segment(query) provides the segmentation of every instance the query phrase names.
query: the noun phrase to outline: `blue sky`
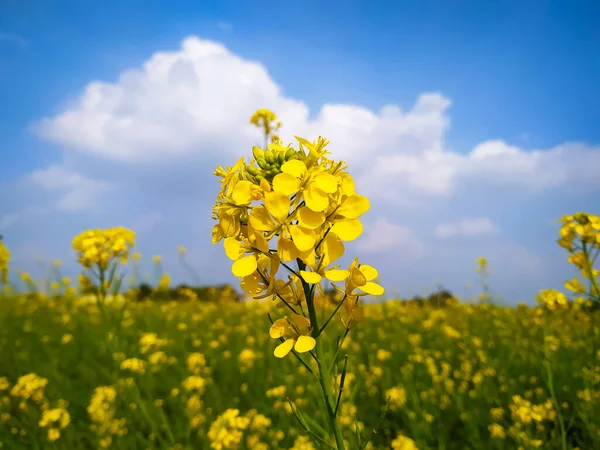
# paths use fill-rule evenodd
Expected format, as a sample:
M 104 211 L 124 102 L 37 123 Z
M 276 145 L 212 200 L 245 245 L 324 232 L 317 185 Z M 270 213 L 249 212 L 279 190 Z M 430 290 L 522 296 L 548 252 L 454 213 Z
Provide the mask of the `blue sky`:
M 253 144 L 246 123 L 247 112 L 265 106 L 274 108 L 284 121 L 284 136 L 306 132 L 309 139 L 322 134 L 332 139 L 332 151 L 356 166 L 357 185 L 372 199 L 373 208 L 364 218 L 366 228 L 373 230 L 347 249 L 381 268 L 382 280 L 387 289 L 408 296 L 428 290 L 436 279 L 460 294 L 466 281 L 473 281 L 473 257 L 489 256 L 492 288 L 511 303 L 530 299 L 539 288 L 558 287 L 571 273 L 555 241 L 560 214 L 593 209 L 600 185 L 591 167 L 600 167 L 600 131 L 596 123 L 600 102 L 600 5 L 596 2 L 476 2 L 472 1 L 372 2 L 287 2 L 86 2 L 8 1 L 0 4 L 0 151 L 2 155 L 0 229 L 13 253 L 15 266 L 35 272 L 35 256 L 64 259 L 66 273 L 76 273 L 69 240 L 84 227 L 123 225 L 139 229 L 139 246 L 144 255 L 163 254 L 167 270 L 178 280 L 185 276 L 176 263 L 175 245 L 187 245 L 191 259 L 207 282 L 233 281 L 222 248 L 209 245 L 210 208 L 217 186 L 210 173 L 215 164 L 232 162 Z M 100 117 L 112 126 L 125 117 L 133 123 L 119 134 L 97 124 Z M 176 55 L 162 60 L 152 69 L 145 63 L 158 53 Z M 169 68 L 170 76 L 155 83 L 157 66 Z M 161 133 L 155 144 L 142 137 L 158 127 Z M 106 84 L 94 95 L 86 88 L 96 80 Z M 188 90 L 182 98 L 173 94 L 183 82 Z M 396 105 L 396 112 L 380 112 L 385 105 Z M 69 111 L 69 122 L 59 120 Z

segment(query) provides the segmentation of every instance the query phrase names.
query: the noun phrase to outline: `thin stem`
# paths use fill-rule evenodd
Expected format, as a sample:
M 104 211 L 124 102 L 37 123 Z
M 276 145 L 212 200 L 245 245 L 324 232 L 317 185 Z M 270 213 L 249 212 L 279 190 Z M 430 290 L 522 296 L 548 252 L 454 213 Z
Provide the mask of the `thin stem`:
M 338 341 L 338 344 L 335 352 L 330 370 L 332 370 L 335 365 L 336 364 L 338 355 L 346 338 L 350 331 L 350 328 L 346 328 L 343 336 L 341 340 Z
M 337 417 L 337 414 L 341 400 L 344 385 L 346 376 L 348 357 L 348 355 L 345 355 L 344 362 L 344 369 L 343 367 L 340 383 L 339 391 L 335 408 L 334 413 Z
M 345 445 L 340 425 L 336 418 L 334 408 L 334 400 L 330 376 L 330 371 L 324 362 L 324 351 L 322 339 L 317 339 L 319 331 L 318 322 L 314 300 L 314 292 L 306 282 L 302 280 L 303 289 L 306 297 L 306 301 L 309 312 L 309 317 L 312 327 L 312 336 L 316 339 L 315 356 L 319 371 L 319 378 L 330 424 L 334 434 L 337 447 L 338 450 L 345 450 Z M 297 262 L 299 270 L 303 270 L 307 267 L 302 260 L 298 258 Z
M 322 333 L 328 324 L 335 316 L 337 312 L 347 298 L 347 294 L 345 294 L 341 301 L 338 304 L 331 315 L 330 316 L 319 330 L 319 335 Z
M 548 327 L 547 322 L 547 316 L 545 317 L 544 332 L 544 347 L 545 361 L 546 371 L 548 379 L 548 386 L 550 391 L 551 397 L 555 406 L 560 428 L 561 434 L 561 446 L 562 450 L 567 450 L 567 440 L 565 427 L 561 412 L 560 411 L 560 405 L 558 402 L 555 392 L 553 380 L 553 376 L 549 360 L 548 354 L 548 350 L 546 340 L 546 336 Z

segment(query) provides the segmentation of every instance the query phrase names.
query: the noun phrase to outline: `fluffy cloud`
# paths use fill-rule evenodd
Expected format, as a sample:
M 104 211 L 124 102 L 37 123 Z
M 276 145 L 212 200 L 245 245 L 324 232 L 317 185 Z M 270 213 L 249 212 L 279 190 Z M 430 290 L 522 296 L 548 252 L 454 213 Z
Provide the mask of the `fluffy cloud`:
M 366 232 L 357 242 L 357 247 L 361 252 L 368 253 L 401 252 L 403 259 L 412 259 L 421 256 L 423 252 L 423 247 L 410 228 L 393 224 L 384 218 L 379 218 L 374 222 L 366 227 Z
M 457 222 L 452 222 L 442 223 L 437 226 L 434 231 L 435 236 L 440 239 L 444 239 L 456 236 L 469 236 L 493 234 L 499 233 L 498 227 L 488 218 L 483 217 L 481 218 L 469 218 L 461 220 Z
M 67 170 L 64 166 L 54 165 L 46 169 L 35 171 L 29 175 L 29 181 L 34 185 L 46 191 L 55 191 L 59 192 L 59 198 L 56 204 L 57 209 L 64 211 L 76 211 L 95 207 L 94 202 L 102 195 L 110 191 L 114 188 L 110 183 L 105 181 L 92 179 L 78 173 Z
M 408 112 L 395 105 L 389 105 L 376 112 L 355 105 L 325 104 L 313 119 L 309 119 L 309 110 L 305 104 L 285 95 L 261 63 L 246 60 L 217 43 L 191 37 L 184 40 L 180 50 L 156 53 L 140 68 L 125 72 L 113 83 L 95 81 L 89 84 L 74 105 L 59 115 L 41 120 L 35 128 L 39 135 L 72 151 L 122 164 L 155 165 L 225 152 L 233 157 L 260 140 L 260 132 L 248 124 L 248 117 L 256 108 L 266 106 L 277 112 L 284 122 L 283 137 L 290 141 L 293 134 L 316 138 L 319 134 L 329 138 L 335 157 L 348 160 L 368 196 L 396 202 L 409 195 L 448 196 L 464 183 L 508 185 L 538 191 L 577 182 L 588 187 L 600 187 L 600 181 L 591 168 L 600 166 L 600 148 L 579 144 L 565 144 L 546 150 L 525 151 L 499 140 L 490 140 L 477 145 L 472 151 L 459 153 L 444 147 L 444 135 L 450 123 L 447 113 L 451 101 L 439 93 L 423 93 Z

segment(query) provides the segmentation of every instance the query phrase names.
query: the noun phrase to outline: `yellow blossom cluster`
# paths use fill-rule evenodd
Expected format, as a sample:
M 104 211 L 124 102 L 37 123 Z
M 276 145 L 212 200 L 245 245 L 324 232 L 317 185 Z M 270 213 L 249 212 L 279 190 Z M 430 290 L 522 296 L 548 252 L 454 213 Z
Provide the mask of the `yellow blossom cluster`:
M 260 356 L 256 352 L 251 349 L 246 348 L 242 350 L 238 356 L 238 358 L 240 365 L 240 371 L 245 372 L 248 370 L 254 365 L 254 361 Z
M 575 250 L 577 243 L 574 241 L 584 242 L 590 246 L 600 247 L 600 216 L 580 212 L 573 215 L 564 215 L 559 221 L 562 225 L 559 232 L 561 236 L 558 242 L 560 246 L 571 252 Z
M 242 442 L 244 430 L 250 425 L 252 419 L 240 415 L 239 409 L 228 409 L 223 413 L 212 423 L 208 432 L 208 437 L 211 442 L 211 448 L 217 450 L 237 449 Z
M 112 386 L 100 386 L 95 389 L 89 405 L 87 411 L 92 422 L 92 430 L 95 431 L 99 439 L 99 444 L 101 448 L 106 448 L 110 447 L 114 436 L 122 436 L 127 434 L 126 418 L 116 418 L 116 410 L 117 390 Z
M 19 397 L 24 400 L 29 400 L 30 398 L 33 402 L 40 403 L 44 400 L 44 392 L 45 388 L 48 383 L 47 379 L 34 373 L 30 373 L 19 377 L 16 383 L 11 390 L 11 395 L 14 397 Z
M 43 411 L 42 416 L 39 422 L 39 426 L 42 428 L 47 429 L 47 437 L 49 441 L 54 441 L 60 438 L 60 431 L 65 429 L 70 423 L 70 416 L 67 410 L 60 406 L 59 408 L 47 409 Z
M 569 254 L 568 261 L 576 267 L 584 278 L 588 280 L 590 284 L 589 295 L 597 301 L 600 301 L 600 270 L 595 269 L 593 265 L 600 254 L 600 216 L 582 212 L 579 212 L 573 215 L 565 215 L 559 221 L 562 225 L 559 231 L 561 237 L 558 241 L 559 245 L 567 250 Z M 564 284 L 566 288 L 578 294 L 586 294 L 586 289 L 582 282 L 576 277 Z
M 254 146 L 253 153 L 254 159 L 247 165 L 242 157 L 233 167 L 217 168 L 214 174 L 221 178 L 222 185 L 213 210 L 213 218 L 219 222 L 213 228 L 213 244 L 224 240 L 225 254 L 233 261 L 232 273 L 241 278 L 241 288 L 253 298 L 277 298 L 289 308 L 307 302 L 305 286 L 314 285 L 323 293 L 320 283 L 323 278 L 335 283 L 345 282 L 345 287 L 332 286 L 349 300 L 344 305 L 350 316 L 345 320 L 348 327 L 352 319 L 352 312 L 358 308 L 357 298 L 364 295 L 381 295 L 384 289 L 374 281 L 378 275 L 377 270 L 355 259 L 347 270 L 332 264 L 344 254 L 344 242 L 353 241 L 361 235 L 363 228 L 359 219 L 370 207 L 369 200 L 355 192 L 353 179 L 347 172 L 347 165 L 342 161 L 337 162 L 328 158 L 328 141 L 322 138 L 312 143 L 297 136 L 298 150 L 289 145 L 271 144 L 265 151 Z M 284 338 L 284 342 L 276 349 L 276 356 L 283 357 L 293 349 L 299 352 L 311 351 L 315 344 L 311 322 L 305 317 L 295 313 L 290 319 L 283 318 L 274 323 L 270 333 L 273 338 Z M 287 280 L 275 278 L 282 264 L 291 272 Z M 292 270 L 286 263 L 297 261 L 298 270 Z M 271 241 L 276 248 L 270 248 Z
M 392 388 L 385 391 L 385 397 L 389 402 L 389 406 L 392 411 L 394 411 L 402 407 L 406 404 L 406 390 L 401 386 L 397 386 Z
M 8 264 L 11 258 L 11 254 L 2 241 L 0 241 L 0 283 L 7 283 L 8 273 Z
M 418 450 L 418 448 L 413 440 L 407 437 L 402 435 L 398 435 L 391 443 L 391 448 L 394 450 Z
M 188 370 L 192 373 L 196 375 L 209 372 L 204 354 L 195 352 L 189 354 L 186 360 L 186 365 Z
M 544 306 L 551 311 L 568 308 L 569 304 L 568 300 L 565 294 L 559 291 L 552 289 L 542 289 L 539 293 L 535 298 L 537 302 Z
M 151 332 L 146 332 L 142 333 L 139 340 L 140 350 L 144 354 L 152 350 L 157 350 L 169 344 L 169 339 L 160 338 L 157 333 Z
M 79 263 L 86 268 L 98 267 L 101 270 L 107 270 L 111 261 L 117 259 L 124 263 L 127 261 L 131 247 L 135 246 L 135 233 L 132 231 L 123 227 L 116 227 L 103 230 L 99 229 L 91 230 L 87 230 L 76 236 L 73 240 L 73 248 L 78 254 Z
M 138 374 L 143 374 L 146 370 L 147 362 L 143 360 L 136 358 L 129 358 L 122 361 L 120 365 L 121 370 L 128 371 Z
M 258 109 L 251 117 L 249 123 L 263 129 L 262 130 L 267 138 L 270 135 L 281 127 L 281 123 L 277 121 L 277 117 L 275 113 L 267 109 Z
M 527 425 L 533 422 L 553 421 L 556 417 L 556 413 L 552 401 L 549 399 L 543 404 L 538 405 L 534 404 L 518 395 L 513 396 L 513 401 L 510 407 L 511 414 L 513 418 L 520 423 Z

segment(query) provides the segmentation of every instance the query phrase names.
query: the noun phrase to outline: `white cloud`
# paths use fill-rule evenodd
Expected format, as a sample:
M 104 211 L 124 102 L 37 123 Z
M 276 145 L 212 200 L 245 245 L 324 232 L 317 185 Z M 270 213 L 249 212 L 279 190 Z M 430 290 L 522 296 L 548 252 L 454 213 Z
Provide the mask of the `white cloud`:
M 393 224 L 386 219 L 380 217 L 372 224 L 365 227 L 366 232 L 357 242 L 357 248 L 361 251 L 367 253 L 381 253 L 391 251 L 397 252 L 400 251 L 403 259 L 412 259 L 421 256 L 423 249 L 422 245 L 416 237 L 410 228 Z
M 273 109 L 283 121 L 282 137 L 289 142 L 294 134 L 314 139 L 321 134 L 331 140 L 330 148 L 334 157 L 348 161 L 362 191 L 374 199 L 380 198 L 394 203 L 417 196 L 449 196 L 464 184 L 513 186 L 533 192 L 577 184 L 589 188 L 600 188 L 600 181 L 592 167 L 600 167 L 600 147 L 569 143 L 545 150 L 526 151 L 500 140 L 483 141 L 469 153 L 454 152 L 445 146 L 444 138 L 450 122 L 447 112 L 451 102 L 441 94 L 433 92 L 420 95 L 412 108 L 404 112 L 398 105 L 389 105 L 375 111 L 353 105 L 325 104 L 311 121 L 306 104 L 286 96 L 262 64 L 246 60 L 217 43 L 190 37 L 183 41 L 181 49 L 169 52 L 156 52 L 141 68 L 124 72 L 115 83 L 90 82 L 74 106 L 54 117 L 46 118 L 35 126 L 41 136 L 82 155 L 91 155 L 121 164 L 134 166 L 159 165 L 173 161 L 188 162 L 201 155 L 226 153 L 233 160 L 241 151 L 261 141 L 260 132 L 248 124 L 248 118 L 256 108 L 265 107 Z
M 440 239 L 444 239 L 457 236 L 472 236 L 481 235 L 498 234 L 500 229 L 488 218 L 483 217 L 481 218 L 468 218 L 455 222 L 442 223 L 437 226 L 434 231 L 435 236 Z
M 114 188 L 111 184 L 105 181 L 92 179 L 78 173 L 71 171 L 60 165 L 54 165 L 45 169 L 35 171 L 29 175 L 29 181 L 34 185 L 44 190 L 55 191 L 59 192 L 60 196 L 56 204 L 57 209 L 64 211 L 75 211 L 96 207 L 94 203 L 100 199 L 102 195 L 110 191 Z

